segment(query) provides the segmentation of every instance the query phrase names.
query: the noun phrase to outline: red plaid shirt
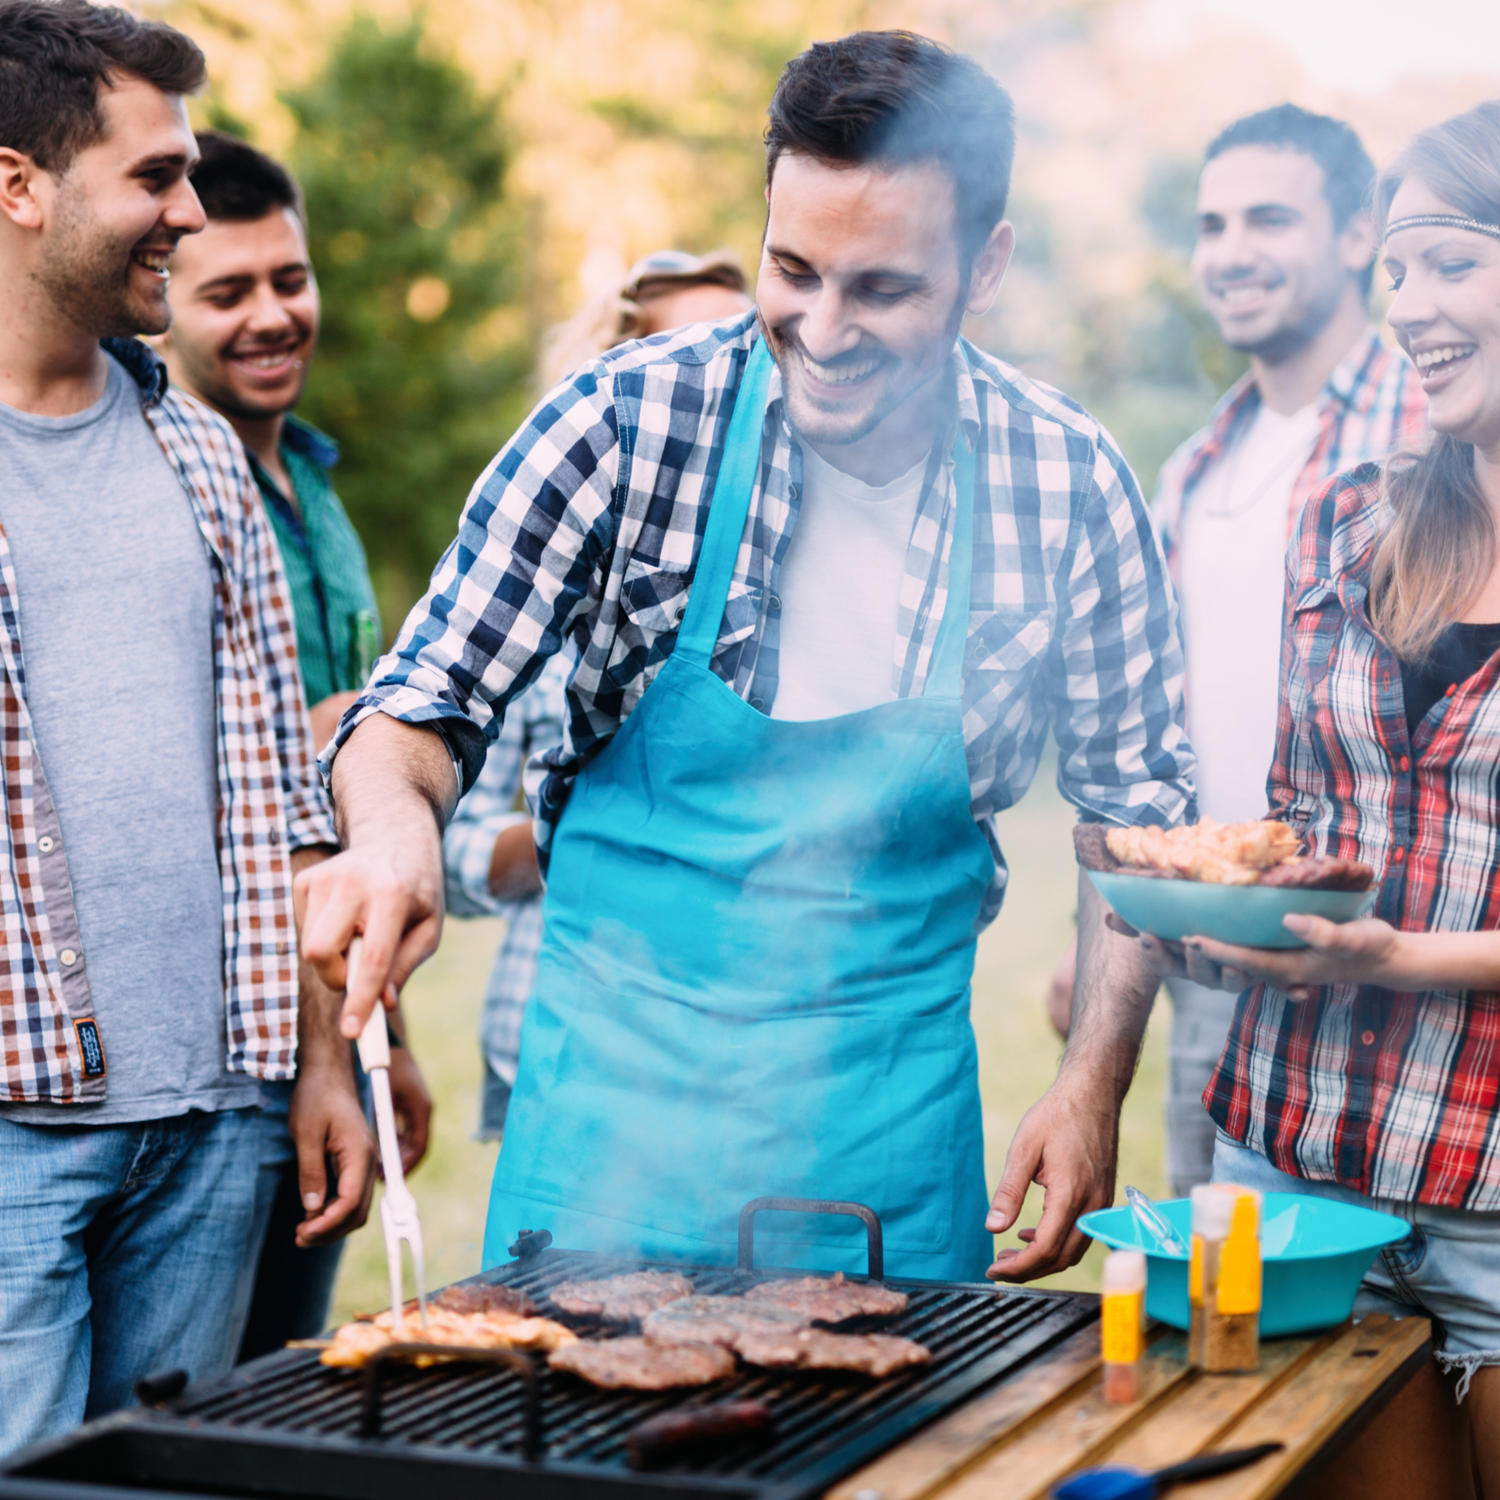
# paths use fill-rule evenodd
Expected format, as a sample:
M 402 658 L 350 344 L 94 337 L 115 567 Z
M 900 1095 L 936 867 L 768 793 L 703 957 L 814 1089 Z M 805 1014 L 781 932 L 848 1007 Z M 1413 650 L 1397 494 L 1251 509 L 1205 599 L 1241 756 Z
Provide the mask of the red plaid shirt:
M 143 413 L 192 505 L 210 559 L 214 588 L 213 646 L 218 717 L 218 847 L 223 895 L 227 1068 L 267 1079 L 288 1079 L 294 1072 L 298 986 L 290 859 L 294 848 L 336 843 L 328 802 L 317 775 L 311 731 L 297 667 L 290 600 L 281 564 L 241 445 L 224 419 L 166 384 L 165 369 L 143 344 L 112 341 L 107 345 L 143 386 Z M 106 1076 L 89 1062 L 93 1008 L 58 821 L 30 726 L 14 567 L 0 526 L 0 777 L 9 837 L 0 842 L 0 1100 L 92 1103 L 105 1097 Z M 99 1028 L 106 1057 L 109 1036 Z
M 1370 327 L 1330 375 L 1319 398 L 1320 431 L 1316 445 L 1291 490 L 1287 527 L 1289 537 L 1309 497 L 1334 474 L 1426 442 L 1426 400 L 1415 370 L 1404 355 L 1387 347 Z M 1213 411 L 1207 425 L 1175 451 L 1162 468 L 1152 506 L 1170 569 L 1176 580 L 1183 516 L 1192 496 L 1209 470 L 1223 459 L 1258 412 L 1262 396 L 1249 373 L 1225 394 Z
M 1368 623 L 1365 607 L 1372 550 L 1385 524 L 1378 465 L 1368 464 L 1331 482 L 1307 508 L 1289 554 L 1277 751 L 1270 778 L 1271 810 L 1302 830 L 1316 852 L 1363 859 L 1381 875 L 1377 915 L 1405 930 L 1489 931 L 1500 925 L 1500 655 L 1438 702 L 1408 737 L 1399 661 Z M 1299 1004 L 1267 985 L 1242 995 L 1227 1047 L 1203 1101 L 1224 1131 L 1296 1176 L 1341 1184 L 1377 1198 L 1486 1211 L 1500 1209 L 1500 992 L 1397 993 L 1368 986 L 1336 985 Z

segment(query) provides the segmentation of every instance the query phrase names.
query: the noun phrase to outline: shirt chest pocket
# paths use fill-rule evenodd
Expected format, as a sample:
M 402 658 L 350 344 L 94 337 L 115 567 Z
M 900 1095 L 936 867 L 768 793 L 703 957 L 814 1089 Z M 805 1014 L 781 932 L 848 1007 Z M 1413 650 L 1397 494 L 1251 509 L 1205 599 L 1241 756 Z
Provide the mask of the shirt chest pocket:
M 626 569 L 620 589 L 618 624 L 607 673 L 616 686 L 628 692 L 643 689 L 646 680 L 667 656 L 686 615 L 694 575 L 689 570 L 632 560 Z M 753 635 L 759 616 L 760 591 L 737 581 L 731 585 L 718 628 L 717 651 Z
M 1348 627 L 1336 585 L 1328 580 L 1317 580 L 1303 586 L 1291 602 L 1285 626 L 1291 637 L 1295 656 L 1290 677 L 1284 685 L 1295 715 L 1321 689 L 1340 650 L 1340 637 Z

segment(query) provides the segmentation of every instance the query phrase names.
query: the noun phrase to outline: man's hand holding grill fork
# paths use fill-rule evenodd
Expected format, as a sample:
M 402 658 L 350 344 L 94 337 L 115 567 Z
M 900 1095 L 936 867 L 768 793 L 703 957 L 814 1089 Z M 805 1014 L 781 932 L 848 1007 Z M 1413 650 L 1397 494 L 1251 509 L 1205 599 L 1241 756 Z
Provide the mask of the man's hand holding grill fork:
M 435 732 L 376 713 L 357 725 L 334 762 L 332 788 L 343 851 L 297 876 L 297 898 L 304 912 L 302 952 L 326 985 L 339 991 L 345 988 L 348 949 L 353 936 L 362 935 L 363 949 L 355 986 L 345 994 L 339 1026 L 343 1037 L 356 1040 L 378 1000 L 391 1010 L 411 973 L 438 948 L 443 912 L 441 831 L 457 799 L 458 788 L 446 744 Z

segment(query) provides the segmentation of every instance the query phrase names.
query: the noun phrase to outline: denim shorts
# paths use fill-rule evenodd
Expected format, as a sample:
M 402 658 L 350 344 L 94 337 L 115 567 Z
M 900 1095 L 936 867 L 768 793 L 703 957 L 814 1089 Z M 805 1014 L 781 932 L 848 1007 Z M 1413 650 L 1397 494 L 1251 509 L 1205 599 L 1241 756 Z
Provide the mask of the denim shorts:
M 1212 1180 L 1233 1182 L 1265 1192 L 1293 1192 L 1325 1197 L 1393 1214 L 1413 1225 L 1410 1235 L 1380 1252 L 1365 1276 L 1354 1306 L 1355 1318 L 1378 1312 L 1397 1317 L 1418 1314 L 1433 1318 L 1438 1363 L 1445 1371 L 1460 1370 L 1457 1397 L 1462 1400 L 1476 1367 L 1500 1364 L 1500 1214 L 1379 1200 L 1331 1182 L 1305 1180 L 1280 1171 L 1261 1154 L 1217 1132 Z

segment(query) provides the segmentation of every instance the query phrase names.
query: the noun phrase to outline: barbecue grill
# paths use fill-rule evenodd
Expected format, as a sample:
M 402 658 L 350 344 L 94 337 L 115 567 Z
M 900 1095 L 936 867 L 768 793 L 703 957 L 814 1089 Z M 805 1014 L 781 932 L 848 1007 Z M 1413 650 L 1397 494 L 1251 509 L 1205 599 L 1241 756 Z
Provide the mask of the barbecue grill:
M 388 1359 L 359 1374 L 325 1368 L 312 1350 L 284 1350 L 187 1389 L 154 1409 L 133 1408 L 16 1455 L 0 1470 L 0 1495 L 83 1499 L 97 1485 L 211 1496 L 283 1497 L 287 1500 L 405 1500 L 442 1491 L 445 1500 L 574 1500 L 622 1500 L 652 1492 L 687 1500 L 803 1500 L 1097 1318 L 1097 1298 L 963 1283 L 896 1280 L 910 1298 L 906 1312 L 877 1326 L 927 1345 L 933 1360 L 880 1381 L 838 1372 L 743 1369 L 711 1388 L 665 1392 L 605 1391 L 509 1352 L 423 1369 Z M 868 1223 L 872 1280 L 882 1272 L 878 1219 L 859 1206 L 768 1198 L 746 1206 L 736 1268 L 662 1266 L 546 1247 L 547 1236 L 522 1236 L 513 1262 L 472 1280 L 506 1283 L 529 1294 L 544 1314 L 589 1330 L 551 1305 L 547 1291 L 567 1279 L 667 1268 L 688 1276 L 698 1294 L 734 1294 L 781 1272 L 754 1270 L 753 1219 L 759 1208 L 858 1212 Z M 761 1400 L 772 1411 L 775 1435 L 689 1455 L 646 1473 L 629 1468 L 625 1440 L 640 1423 L 657 1413 L 729 1398 Z

